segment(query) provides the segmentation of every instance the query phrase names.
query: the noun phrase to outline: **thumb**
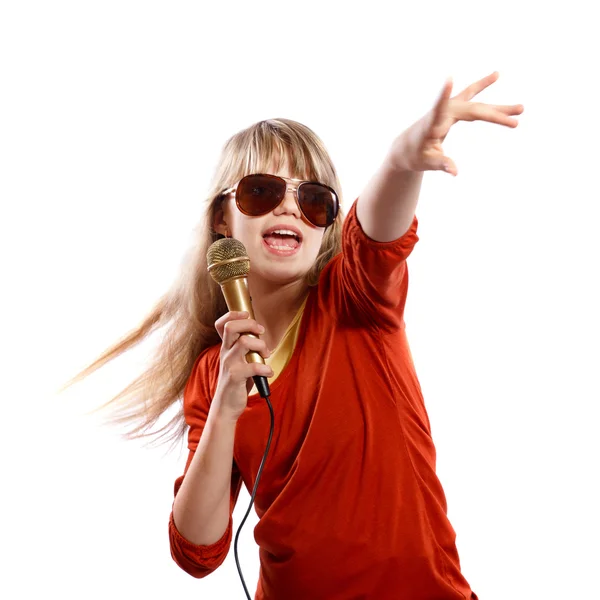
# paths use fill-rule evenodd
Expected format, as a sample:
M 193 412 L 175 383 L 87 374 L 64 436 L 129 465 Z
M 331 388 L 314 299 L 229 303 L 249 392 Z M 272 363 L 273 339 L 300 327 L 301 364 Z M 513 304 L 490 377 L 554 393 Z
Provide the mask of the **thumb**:
M 457 168 L 454 162 L 451 158 L 444 156 L 440 159 L 439 166 L 434 170 L 441 170 L 446 172 L 454 176 L 458 174 Z

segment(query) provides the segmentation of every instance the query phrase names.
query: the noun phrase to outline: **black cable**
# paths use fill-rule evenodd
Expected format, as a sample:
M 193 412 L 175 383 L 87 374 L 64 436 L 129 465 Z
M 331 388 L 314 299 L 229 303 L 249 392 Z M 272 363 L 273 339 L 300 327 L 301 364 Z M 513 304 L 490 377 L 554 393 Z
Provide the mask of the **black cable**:
M 250 503 L 235 536 L 234 549 L 235 558 L 237 567 L 242 584 L 248 600 L 252 600 L 250 596 L 242 574 L 237 551 L 237 544 L 240 532 L 248 516 L 253 504 L 257 489 L 270 446 L 274 428 L 274 415 L 272 406 L 270 401 L 270 397 L 266 395 L 265 399 L 269 408 L 271 419 L 270 431 L 265 451 L 260 465 L 258 471 L 251 497 Z

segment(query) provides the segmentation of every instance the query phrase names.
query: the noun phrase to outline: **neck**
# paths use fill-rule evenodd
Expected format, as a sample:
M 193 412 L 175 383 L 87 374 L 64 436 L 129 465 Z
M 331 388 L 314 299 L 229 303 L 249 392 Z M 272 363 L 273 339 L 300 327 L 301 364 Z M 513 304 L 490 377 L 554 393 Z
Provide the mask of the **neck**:
M 299 309 L 309 290 L 305 282 L 301 280 L 282 285 L 262 280 L 249 278 L 249 288 L 252 299 L 252 305 L 255 316 L 257 322 L 265 327 L 265 332 L 261 337 L 273 351 L 282 338 L 287 328 Z

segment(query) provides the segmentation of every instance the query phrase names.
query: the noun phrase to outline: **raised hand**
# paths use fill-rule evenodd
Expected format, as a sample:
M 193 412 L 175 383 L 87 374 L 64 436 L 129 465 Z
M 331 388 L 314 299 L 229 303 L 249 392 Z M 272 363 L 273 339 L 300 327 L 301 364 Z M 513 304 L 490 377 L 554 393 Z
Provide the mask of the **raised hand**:
M 452 126 L 459 121 L 485 121 L 514 128 L 519 122 L 512 116 L 521 114 L 524 110 L 523 105 L 497 105 L 470 101 L 478 94 L 497 80 L 500 75 L 497 71 L 472 84 L 451 98 L 453 84 L 451 78 L 446 82 L 440 96 L 433 109 L 394 140 L 389 155 L 390 164 L 395 170 L 414 171 L 443 170 L 455 176 L 459 173 L 453 160 L 444 155 L 442 144 Z

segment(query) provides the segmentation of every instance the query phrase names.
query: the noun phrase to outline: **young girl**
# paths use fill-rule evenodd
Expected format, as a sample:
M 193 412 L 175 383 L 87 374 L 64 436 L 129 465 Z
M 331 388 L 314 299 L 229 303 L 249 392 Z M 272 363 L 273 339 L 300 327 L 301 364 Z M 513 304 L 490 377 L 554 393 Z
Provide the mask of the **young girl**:
M 275 433 L 254 500 L 259 520 L 254 532 L 261 564 L 256 600 L 437 599 L 478 599 L 462 574 L 443 491 L 435 471 L 436 455 L 424 402 L 405 333 L 403 315 L 408 285 L 407 259 L 418 240 L 415 211 L 424 170 L 444 170 L 456 176 L 456 167 L 440 146 L 455 122 L 481 120 L 512 127 L 524 107 L 488 105 L 469 101 L 498 78 L 495 72 L 451 98 L 452 83 L 448 80 L 434 108 L 394 140 L 384 162 L 343 219 L 338 176 L 322 142 L 308 127 L 287 119 L 264 120 L 236 134 L 226 143 L 209 192 L 205 220 L 179 279 L 141 326 L 80 374 L 79 379 L 136 344 L 157 328 L 169 325 L 152 367 L 109 403 L 125 400 L 114 420 L 133 424 L 130 436 L 147 436 L 162 414 L 183 395 L 183 410 L 152 435 L 179 437 L 188 425 L 189 454 L 183 475 L 177 479 L 169 529 L 171 556 L 182 569 L 198 579 L 211 573 L 224 561 L 232 541 L 232 512 L 242 484 L 252 491 L 270 429 L 270 410 L 252 386 L 252 375 L 263 375 L 269 378 Z M 251 263 L 248 283 L 256 319 L 228 311 L 220 289 L 207 271 L 206 250 L 223 235 L 243 242 Z M 262 354 L 266 364 L 247 363 L 244 356 L 251 350 Z

